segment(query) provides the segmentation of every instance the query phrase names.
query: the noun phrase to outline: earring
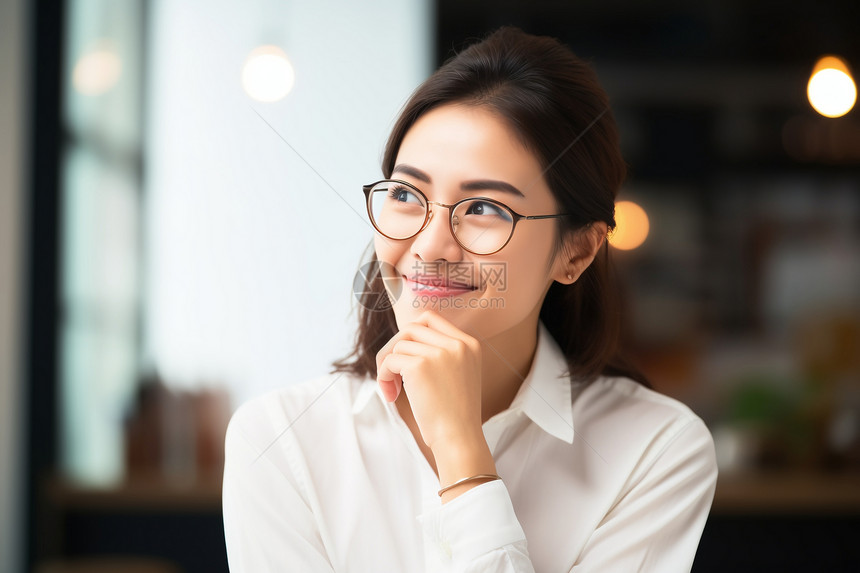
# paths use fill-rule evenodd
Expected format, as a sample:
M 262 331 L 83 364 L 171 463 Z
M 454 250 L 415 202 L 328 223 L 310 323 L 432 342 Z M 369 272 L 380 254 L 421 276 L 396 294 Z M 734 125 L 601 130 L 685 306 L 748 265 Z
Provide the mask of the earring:
M 572 278 L 571 274 L 567 274 L 567 277 L 570 281 Z

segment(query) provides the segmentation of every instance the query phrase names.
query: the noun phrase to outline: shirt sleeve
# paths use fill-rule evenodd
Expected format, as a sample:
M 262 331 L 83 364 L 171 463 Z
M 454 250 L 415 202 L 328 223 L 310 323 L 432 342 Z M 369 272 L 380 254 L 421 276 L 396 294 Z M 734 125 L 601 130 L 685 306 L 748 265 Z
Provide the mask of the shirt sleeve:
M 225 445 L 225 464 L 222 494 L 224 527 L 228 562 L 231 573 L 257 573 L 295 571 L 314 573 L 328 573 L 333 571 L 311 509 L 301 494 L 298 482 L 286 466 L 276 465 L 270 455 L 261 455 L 260 448 L 254 446 L 243 430 L 239 416 L 235 415 L 228 426 Z
M 711 434 L 699 417 L 687 422 L 638 475 L 633 477 L 632 484 L 616 502 L 591 536 L 571 571 L 575 573 L 644 571 L 649 572 L 689 572 L 713 498 L 717 475 L 716 459 Z M 534 568 L 528 553 L 526 537 L 516 516 L 506 487 L 500 479 L 477 486 L 450 502 L 420 515 L 427 550 L 436 552 L 445 568 L 460 573 L 534 573 Z
M 713 441 L 710 432 L 698 417 L 692 419 L 666 444 L 653 461 L 616 502 L 596 529 L 581 553 L 571 573 L 612 572 L 617 571 L 690 572 L 698 545 L 712 502 L 716 484 L 717 470 Z
M 533 573 L 534 569 L 528 554 L 526 538 L 522 528 L 515 514 L 507 488 L 502 480 L 495 480 L 477 486 L 445 504 L 426 512 L 418 517 L 424 532 L 426 550 L 437 552 L 439 561 L 448 569 L 460 573 Z

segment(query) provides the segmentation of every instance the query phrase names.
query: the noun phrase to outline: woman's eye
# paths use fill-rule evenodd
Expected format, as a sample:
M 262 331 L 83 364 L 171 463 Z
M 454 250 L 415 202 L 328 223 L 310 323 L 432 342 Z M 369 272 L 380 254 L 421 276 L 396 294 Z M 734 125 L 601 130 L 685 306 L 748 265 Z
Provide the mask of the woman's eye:
M 481 201 L 475 201 L 470 204 L 467 210 L 466 215 L 498 216 L 506 220 L 511 220 L 510 214 L 504 209 L 492 203 Z
M 397 201 L 406 203 L 410 201 L 418 204 L 422 203 L 415 193 L 404 187 L 394 187 L 389 190 L 389 197 Z

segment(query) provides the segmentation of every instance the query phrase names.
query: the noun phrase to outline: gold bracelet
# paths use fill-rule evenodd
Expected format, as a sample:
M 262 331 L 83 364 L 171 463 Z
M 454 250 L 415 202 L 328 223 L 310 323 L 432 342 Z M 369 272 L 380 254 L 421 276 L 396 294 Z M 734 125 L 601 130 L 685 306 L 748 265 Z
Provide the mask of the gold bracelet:
M 493 474 L 480 474 L 474 476 L 468 477 L 461 479 L 450 485 L 439 490 L 437 495 L 440 497 L 447 491 L 455 487 L 456 486 L 466 482 L 478 479 L 484 479 L 488 478 L 492 480 L 499 480 L 502 478 L 500 476 Z

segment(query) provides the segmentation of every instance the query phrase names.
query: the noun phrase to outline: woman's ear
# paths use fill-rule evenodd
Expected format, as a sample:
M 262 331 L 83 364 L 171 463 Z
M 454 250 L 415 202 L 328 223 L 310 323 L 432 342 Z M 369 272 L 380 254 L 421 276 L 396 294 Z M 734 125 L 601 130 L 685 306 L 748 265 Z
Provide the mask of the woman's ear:
M 606 223 L 599 221 L 595 221 L 572 233 L 568 236 L 564 247 L 560 253 L 553 279 L 561 284 L 571 284 L 576 281 L 592 262 L 606 238 L 608 230 Z

